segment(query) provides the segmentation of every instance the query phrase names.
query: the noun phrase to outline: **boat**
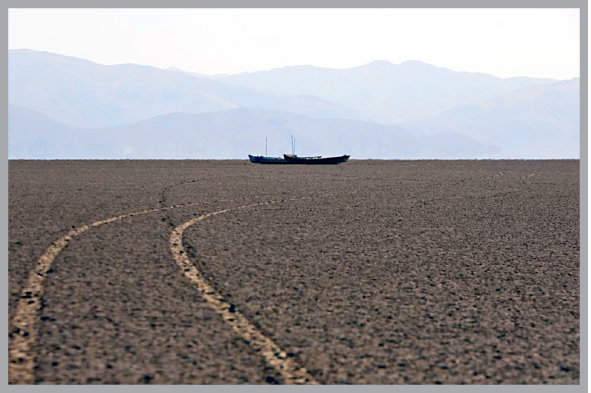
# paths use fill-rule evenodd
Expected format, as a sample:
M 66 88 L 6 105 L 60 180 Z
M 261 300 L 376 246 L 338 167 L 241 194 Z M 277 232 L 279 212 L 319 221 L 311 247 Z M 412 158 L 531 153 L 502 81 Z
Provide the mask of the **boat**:
M 287 162 L 284 158 L 278 157 L 268 157 L 267 154 L 267 139 L 266 137 L 265 156 L 254 156 L 249 154 L 248 156 L 251 163 L 268 164 L 286 164 Z
M 258 156 L 248 155 L 251 163 L 268 164 L 289 164 L 312 165 L 333 165 L 348 161 L 350 155 L 346 155 L 333 157 L 311 156 L 305 157 L 300 157 L 295 154 L 295 139 L 292 135 L 292 154 L 283 154 L 283 158 L 279 157 L 270 157 L 266 156 L 267 152 L 267 138 L 266 141 L 265 156 Z
M 346 155 L 331 157 L 314 156 L 312 157 L 300 157 L 294 154 L 284 154 L 284 158 L 288 164 L 318 165 L 333 165 L 342 163 L 347 162 L 351 155 Z
M 258 156 L 248 155 L 249 158 L 251 163 L 268 164 L 287 164 L 287 163 L 286 159 L 280 157 L 276 157 Z

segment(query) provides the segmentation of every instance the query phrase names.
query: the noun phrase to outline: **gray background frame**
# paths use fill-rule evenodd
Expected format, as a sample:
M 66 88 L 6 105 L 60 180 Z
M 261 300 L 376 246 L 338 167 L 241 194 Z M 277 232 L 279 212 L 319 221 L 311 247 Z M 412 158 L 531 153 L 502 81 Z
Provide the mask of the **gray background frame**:
M 588 386 L 588 175 L 588 2 L 584 0 L 401 0 L 254 0 L 247 1 L 233 0 L 110 0 L 94 1 L 58 0 L 50 3 L 40 0 L 7 0 L 4 15 L 5 27 L 3 31 L 5 46 L 5 60 L 0 67 L 4 75 L 8 76 L 8 8 L 15 8 L 578 8 L 580 12 L 580 76 L 581 80 L 580 157 L 580 260 L 580 368 L 581 372 L 580 385 L 557 385 L 553 386 L 537 385 L 526 386 L 510 385 L 503 386 L 477 385 L 463 386 L 453 385 L 410 386 L 406 385 L 380 386 L 375 385 L 363 387 L 372 391 L 437 392 L 475 391 L 556 392 L 586 392 Z M 8 96 L 4 93 L 1 107 L 5 136 L 1 143 L 5 160 L 0 162 L 2 181 L 5 186 L 0 194 L 0 204 L 5 207 L 1 212 L 0 217 L 3 224 L 0 229 L 0 238 L 4 247 L 1 259 L 5 267 L 1 272 L 6 289 L 2 292 L 0 303 L 3 315 L 8 315 L 8 144 L 7 136 Z M 320 389 L 324 391 L 356 391 L 360 386 L 336 386 L 306 387 L 284 386 L 280 387 L 264 386 L 200 386 L 165 387 L 173 390 L 218 392 L 237 391 L 255 392 L 272 389 L 308 391 Z M 0 359 L 1 377 L 4 385 L 10 391 L 78 391 L 81 387 L 69 386 L 8 386 L 8 357 L 3 355 Z M 162 386 L 85 386 L 84 389 L 105 391 L 114 389 L 118 391 L 162 390 Z M 8 323 L 3 328 L 4 339 L 1 348 L 8 354 Z M 8 91 L 8 78 L 2 80 L 4 91 Z

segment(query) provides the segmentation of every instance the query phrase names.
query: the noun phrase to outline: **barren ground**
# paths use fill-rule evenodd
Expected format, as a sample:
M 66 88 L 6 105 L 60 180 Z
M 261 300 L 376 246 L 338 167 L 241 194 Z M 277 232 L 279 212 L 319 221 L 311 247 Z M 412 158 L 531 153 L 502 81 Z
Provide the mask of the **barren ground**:
M 153 209 L 161 210 L 105 223 L 76 236 L 55 258 L 45 280 L 42 305 L 35 317 L 37 329 L 30 349 L 35 383 L 81 384 L 260 384 L 285 382 L 284 377 L 227 324 L 187 279 L 171 255 L 169 239 L 174 228 L 202 214 L 267 201 L 279 202 L 228 211 L 191 225 L 184 231 L 183 244 L 191 262 L 216 291 L 320 384 L 579 384 L 579 161 L 561 161 L 353 161 L 337 166 L 267 166 L 238 161 L 9 161 L 9 310 L 11 338 L 14 334 L 13 320 L 29 273 L 50 244 L 73 228 L 119 215 Z

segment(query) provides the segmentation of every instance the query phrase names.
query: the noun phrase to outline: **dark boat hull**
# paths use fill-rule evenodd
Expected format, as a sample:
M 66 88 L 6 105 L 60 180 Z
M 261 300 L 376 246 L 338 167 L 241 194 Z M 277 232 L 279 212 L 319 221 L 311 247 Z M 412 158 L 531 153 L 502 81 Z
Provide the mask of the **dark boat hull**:
M 315 157 L 300 157 L 287 155 L 283 155 L 288 164 L 313 165 L 334 165 L 342 163 L 347 162 L 350 156 L 346 155 L 334 157 L 327 157 L 323 158 Z
M 336 165 L 348 161 L 350 156 L 346 155 L 335 157 L 328 157 L 322 158 L 321 156 L 309 157 L 301 157 L 290 155 L 284 155 L 284 158 L 277 157 L 255 156 L 249 155 L 249 159 L 251 163 L 266 164 L 285 164 L 308 165 Z
M 255 156 L 249 155 L 249 159 L 251 163 L 268 164 L 287 164 L 287 161 L 283 158 L 277 157 Z

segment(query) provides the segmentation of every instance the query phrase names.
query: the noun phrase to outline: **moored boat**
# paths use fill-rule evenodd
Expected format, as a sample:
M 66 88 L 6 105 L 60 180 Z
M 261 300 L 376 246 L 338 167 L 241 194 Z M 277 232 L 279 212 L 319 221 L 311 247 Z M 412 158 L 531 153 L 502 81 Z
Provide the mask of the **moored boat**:
M 287 164 L 287 161 L 283 158 L 279 157 L 275 157 L 259 156 L 248 155 L 251 163 L 268 164 Z
M 292 154 L 283 154 L 283 158 L 277 157 L 270 157 L 266 156 L 267 150 L 267 139 L 266 141 L 265 156 L 258 156 L 248 155 L 251 163 L 268 164 L 291 164 L 314 165 L 332 165 L 347 162 L 351 155 L 345 155 L 333 157 L 312 156 L 304 157 L 300 157 L 295 154 L 295 139 L 292 135 Z
M 318 165 L 326 165 L 339 164 L 345 162 L 347 162 L 351 155 L 346 155 L 331 157 L 314 156 L 312 157 L 300 157 L 294 154 L 284 154 L 284 157 L 288 164 Z

